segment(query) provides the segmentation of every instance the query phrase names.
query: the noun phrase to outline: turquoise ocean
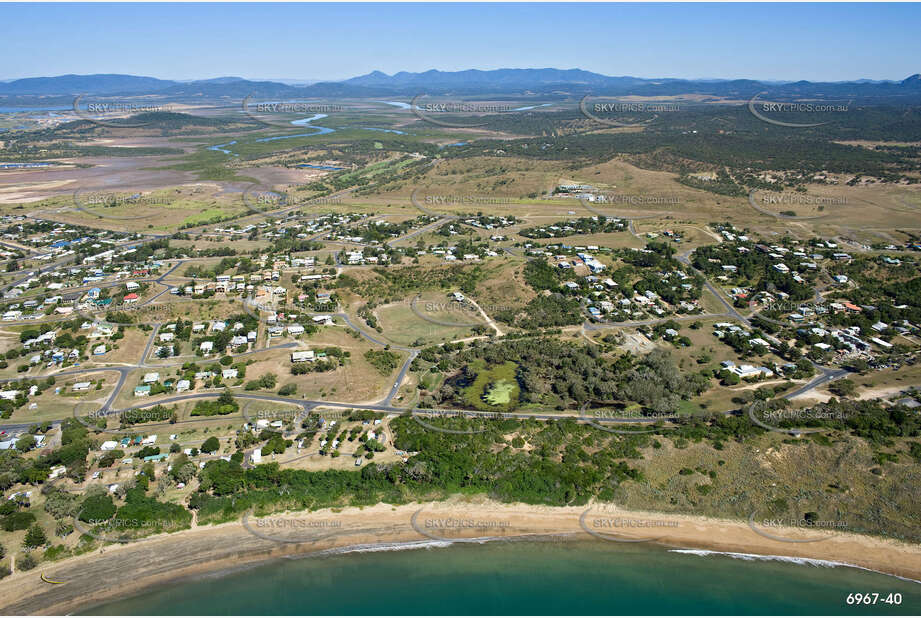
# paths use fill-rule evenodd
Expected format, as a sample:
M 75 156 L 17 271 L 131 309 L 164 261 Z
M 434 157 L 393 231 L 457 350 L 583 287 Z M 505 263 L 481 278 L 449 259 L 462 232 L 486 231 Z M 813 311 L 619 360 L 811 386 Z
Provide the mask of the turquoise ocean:
M 306 615 L 443 614 L 453 615 L 666 614 L 762 614 L 877 615 L 921 614 L 921 583 L 855 568 L 824 563 L 685 550 L 672 550 L 657 546 L 584 541 L 548 540 L 446 544 L 435 543 L 354 549 L 318 555 L 281 559 L 245 568 L 176 581 L 135 596 L 83 609 L 82 614 L 125 615 Z M 879 602 L 869 605 L 848 605 L 847 598 L 850 593 L 879 593 Z

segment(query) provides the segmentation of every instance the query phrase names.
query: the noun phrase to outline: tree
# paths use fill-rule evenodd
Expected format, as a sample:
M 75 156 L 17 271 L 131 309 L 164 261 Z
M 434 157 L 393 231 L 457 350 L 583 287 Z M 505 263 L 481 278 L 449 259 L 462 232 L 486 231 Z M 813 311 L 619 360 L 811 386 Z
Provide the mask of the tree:
M 23 547 L 27 549 L 32 549 L 42 547 L 47 544 L 47 537 L 42 527 L 37 524 L 33 524 L 28 530 L 23 542 Z
M 16 512 L 6 516 L 2 520 L 2 529 L 10 532 L 18 530 L 24 530 L 34 523 L 36 518 L 33 513 L 26 511 Z
M 36 446 L 36 442 L 34 436 L 27 434 L 19 438 L 16 443 L 16 448 L 21 452 L 27 452 Z
M 207 439 L 201 446 L 201 451 L 207 453 L 212 453 L 216 451 L 220 448 L 220 444 L 218 438 L 214 436 Z
M 848 379 L 843 379 L 831 383 L 829 386 L 829 390 L 831 393 L 840 397 L 847 397 L 853 395 L 857 389 L 857 385 L 852 381 Z
M 114 516 L 116 509 L 115 505 L 110 496 L 106 494 L 97 494 L 86 498 L 83 502 L 79 517 L 83 521 L 88 522 L 92 520 L 101 521 L 107 520 Z

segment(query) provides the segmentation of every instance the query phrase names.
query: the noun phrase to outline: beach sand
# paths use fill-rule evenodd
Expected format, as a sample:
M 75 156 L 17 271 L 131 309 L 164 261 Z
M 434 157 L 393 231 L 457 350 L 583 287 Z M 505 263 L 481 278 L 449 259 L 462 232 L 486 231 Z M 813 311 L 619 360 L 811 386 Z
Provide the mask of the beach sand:
M 790 528 L 756 526 L 760 531 L 789 541 L 774 540 L 754 531 L 748 522 L 621 510 L 610 505 L 596 505 L 586 513 L 586 507 L 547 507 L 519 504 L 501 504 L 482 499 L 456 499 L 432 504 L 388 505 L 253 517 L 216 526 L 199 526 L 179 533 L 158 535 L 127 544 L 111 544 L 100 550 L 40 566 L 28 572 L 17 572 L 0 582 L 0 613 L 6 615 L 67 614 L 111 598 L 122 597 L 185 578 L 249 566 L 283 556 L 302 555 L 344 548 L 412 543 L 430 544 L 460 539 L 568 535 L 575 539 L 595 539 L 597 543 L 650 539 L 664 546 L 772 556 L 784 556 L 842 563 L 921 581 L 921 546 L 867 536 Z M 42 576 L 61 583 L 42 582 Z

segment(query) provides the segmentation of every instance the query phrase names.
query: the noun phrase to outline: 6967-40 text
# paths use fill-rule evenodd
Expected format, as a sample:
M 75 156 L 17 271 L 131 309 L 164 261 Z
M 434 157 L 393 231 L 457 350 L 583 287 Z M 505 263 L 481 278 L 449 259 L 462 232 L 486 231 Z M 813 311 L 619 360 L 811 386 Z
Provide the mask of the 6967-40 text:
M 900 605 L 902 602 L 902 595 L 899 593 L 889 593 L 887 596 L 880 593 L 852 593 L 847 596 L 846 601 L 847 605 L 875 605 L 879 603 L 894 605 Z

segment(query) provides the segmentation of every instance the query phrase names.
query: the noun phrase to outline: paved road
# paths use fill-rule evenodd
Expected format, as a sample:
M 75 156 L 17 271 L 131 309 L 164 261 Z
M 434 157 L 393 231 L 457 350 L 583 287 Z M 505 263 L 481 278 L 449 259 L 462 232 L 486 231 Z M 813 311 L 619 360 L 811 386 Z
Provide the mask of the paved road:
M 418 355 L 418 350 L 412 350 L 409 356 L 403 365 L 399 373 L 393 386 L 386 397 L 380 402 L 385 405 L 391 405 L 393 399 L 398 392 L 400 387 L 406 376 L 413 361 Z
M 704 287 L 713 295 L 714 295 L 725 308 L 727 313 L 737 320 L 751 328 L 750 320 L 738 312 L 734 306 L 726 300 L 721 292 L 708 280 L 704 274 L 693 266 L 689 258 L 689 251 L 687 253 L 676 255 L 676 259 L 702 278 L 704 282 Z
M 410 239 L 418 235 L 422 234 L 453 220 L 456 217 L 442 217 L 436 221 L 404 235 L 386 242 L 384 244 L 388 246 L 391 246 L 396 243 Z
M 235 393 L 234 397 L 239 399 L 269 401 L 300 406 L 305 414 L 318 407 L 335 407 L 395 413 L 403 413 L 406 409 L 393 406 L 392 402 L 408 372 L 412 362 L 419 353 L 419 349 L 386 342 L 370 334 L 362 327 L 354 323 L 345 312 L 330 314 L 337 316 L 367 340 L 379 346 L 409 352 L 409 357 L 404 363 L 393 386 L 385 397 L 377 404 L 359 404 L 318 400 L 306 400 L 266 394 Z M 118 383 L 101 410 L 106 413 L 116 414 L 127 410 L 140 409 L 156 405 L 166 405 L 192 400 L 213 398 L 218 394 L 213 392 L 177 395 L 156 401 L 142 402 L 116 411 L 111 407 L 131 372 L 143 367 L 157 331 L 156 327 L 148 342 L 140 362 L 133 366 L 77 369 L 59 373 L 54 376 L 63 376 L 102 371 L 116 371 L 120 374 Z M 584 324 L 583 329 L 597 330 L 619 326 L 637 326 L 654 324 L 674 319 L 698 319 L 702 317 L 727 316 L 737 320 L 750 327 L 749 320 L 737 312 L 704 276 L 691 265 L 687 253 L 676 258 L 702 277 L 706 288 L 717 297 L 727 310 L 727 314 L 711 314 L 649 320 L 637 322 L 606 325 Z M 801 395 L 847 374 L 846 370 L 823 367 L 813 363 L 820 374 L 808 383 L 783 396 L 787 400 Z M 415 409 L 412 414 L 431 415 L 457 414 L 494 417 L 494 413 L 459 410 L 425 410 Z M 561 415 L 521 412 L 504 414 L 507 418 L 548 420 L 561 418 Z M 286 343 L 240 354 L 235 357 L 276 349 L 296 347 L 297 343 Z M 0 429 L 15 431 L 27 429 L 32 423 L 0 424 Z M 603 419 L 607 421 L 627 423 L 643 422 L 641 419 Z M 160 282 L 180 265 L 181 261 L 154 281 Z M 577 420 L 598 422 L 594 417 L 575 416 Z M 739 414 L 740 410 L 729 410 L 722 413 L 728 415 Z M 157 365 L 150 368 L 165 368 L 176 365 Z M 506 248 L 506 252 L 515 255 L 510 249 Z M 1 382 L 16 381 L 8 379 Z
M 671 321 L 686 321 L 722 317 L 732 317 L 725 313 L 705 313 L 692 315 L 674 316 L 640 321 L 624 322 L 608 322 L 600 321 L 596 323 L 587 322 L 582 325 L 584 329 L 590 331 L 595 331 L 621 327 L 628 327 L 647 326 L 659 324 Z

